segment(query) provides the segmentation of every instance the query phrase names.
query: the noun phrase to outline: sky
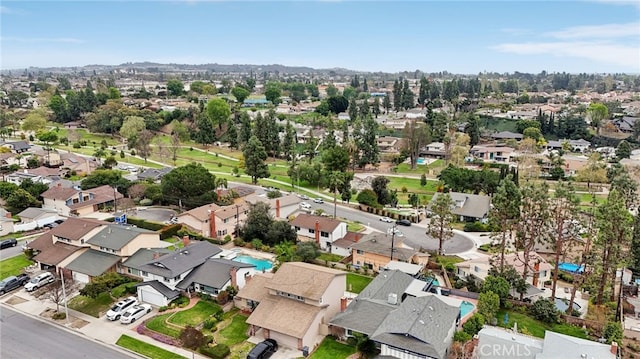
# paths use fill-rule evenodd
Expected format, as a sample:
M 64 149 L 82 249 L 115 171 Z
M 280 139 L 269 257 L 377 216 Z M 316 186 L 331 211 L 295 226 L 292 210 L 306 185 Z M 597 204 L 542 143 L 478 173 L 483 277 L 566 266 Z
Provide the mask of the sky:
M 318 68 L 345 68 L 361 71 L 414 71 L 474 74 L 481 72 L 503 72 L 640 73 L 640 1 L 615 0 L 553 1 L 360 1 L 356 0 L 290 1 L 207 1 L 203 0 L 131 1 L 47 1 L 3 0 L 0 4 L 0 70 L 30 67 L 79 66 L 94 64 L 112 65 L 142 61 L 189 64 L 277 64 Z

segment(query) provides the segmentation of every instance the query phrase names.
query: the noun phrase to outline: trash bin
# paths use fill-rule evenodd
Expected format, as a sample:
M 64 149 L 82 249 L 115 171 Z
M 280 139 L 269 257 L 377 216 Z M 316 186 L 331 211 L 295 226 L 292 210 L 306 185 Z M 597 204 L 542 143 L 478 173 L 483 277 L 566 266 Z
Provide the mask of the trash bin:
M 302 349 L 303 356 L 306 357 L 309 355 L 309 348 L 308 346 L 304 346 Z

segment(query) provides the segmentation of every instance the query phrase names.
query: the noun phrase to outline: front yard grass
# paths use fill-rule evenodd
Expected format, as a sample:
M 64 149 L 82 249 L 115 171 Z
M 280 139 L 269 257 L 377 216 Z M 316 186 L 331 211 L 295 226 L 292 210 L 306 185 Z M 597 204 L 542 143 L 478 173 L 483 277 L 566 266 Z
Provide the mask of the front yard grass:
M 360 224 L 362 223 L 352 222 L 347 222 L 347 230 L 351 232 L 359 232 L 365 229 L 364 225 Z
M 343 258 L 343 257 L 336 254 L 328 253 L 324 253 L 323 251 L 318 258 L 320 260 L 332 262 L 340 262 Z
M 79 295 L 69 300 L 69 308 L 73 309 L 86 314 L 99 318 L 102 314 L 106 313 L 114 301 L 110 294 L 108 292 L 104 292 L 99 294 L 96 298 L 91 298 L 83 295 Z
M 310 359 L 344 359 L 348 357 L 356 352 L 356 348 L 352 346 L 345 344 L 337 342 L 334 338 L 330 337 L 326 337 L 321 343 L 320 345 L 313 353 L 310 357 Z
M 139 340 L 122 334 L 116 343 L 116 345 L 128 349 L 144 356 L 148 358 L 161 359 L 181 359 L 185 357 L 179 355 L 161 348 Z
M 243 342 L 247 340 L 249 337 L 247 333 L 249 325 L 246 323 L 247 317 L 241 314 L 237 314 L 232 317 L 231 321 L 225 328 L 221 329 L 218 333 L 220 337 L 219 342 L 227 345 L 230 347 Z
M 29 260 L 24 253 L 20 254 L 20 255 L 0 261 L 0 280 L 13 275 L 13 276 L 17 275 L 21 273 L 23 268 L 33 264 L 33 261 Z
M 174 338 L 179 338 L 181 331 L 178 327 L 168 324 L 165 321 L 174 313 L 166 313 L 168 314 L 159 315 L 154 317 L 145 324 L 147 328 L 156 332 L 167 335 Z
M 112 289 L 111 292 L 112 296 L 116 298 L 120 298 L 123 297 L 128 294 L 127 289 L 132 287 L 139 283 L 139 282 L 135 281 L 137 282 L 131 282 L 122 284 Z
M 352 273 L 347 273 L 347 290 L 354 293 L 360 293 L 373 279 L 373 278 Z
M 221 307 L 214 303 L 208 301 L 200 300 L 196 305 L 189 309 L 175 313 L 175 314 L 168 319 L 170 323 L 185 327 L 190 325 L 195 327 L 217 312 L 222 310 Z
M 567 335 L 584 339 L 590 339 L 582 328 L 564 323 L 559 323 L 551 324 L 542 322 L 530 317 L 526 314 L 510 310 L 503 310 L 499 311 L 496 317 L 498 322 L 498 325 L 507 328 L 512 328 L 516 322 L 521 330 L 525 328 L 532 335 L 536 337 L 543 338 L 546 330 L 552 331 Z M 508 314 L 508 324 L 504 325 L 504 318 L 505 314 Z

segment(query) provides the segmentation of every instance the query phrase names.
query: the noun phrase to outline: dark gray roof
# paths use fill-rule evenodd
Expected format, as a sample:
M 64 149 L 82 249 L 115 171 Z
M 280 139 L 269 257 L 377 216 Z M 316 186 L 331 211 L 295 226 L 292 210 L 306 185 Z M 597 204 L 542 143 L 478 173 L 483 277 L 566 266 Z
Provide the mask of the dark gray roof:
M 344 312 L 337 314 L 330 322 L 331 325 L 349 329 L 365 334 L 370 335 L 375 331 L 389 313 L 393 310 L 398 308 L 399 304 L 392 304 L 388 303 L 389 294 L 396 294 L 398 303 L 402 301 L 402 296 L 414 279 L 409 275 L 398 270 L 391 270 L 382 272 L 376 277 L 369 284 L 351 303 Z
M 255 265 L 242 263 L 240 262 L 217 258 L 213 259 L 210 258 L 201 265 L 189 273 L 181 282 L 176 285 L 176 288 L 185 289 L 189 287 L 192 283 L 196 283 L 220 289 L 231 279 L 230 272 L 232 268 L 250 268 L 255 267 Z
M 172 300 L 176 298 L 180 295 L 180 291 L 176 290 L 172 290 L 162 283 L 156 280 L 151 280 L 153 281 L 147 281 L 140 283 L 136 284 L 136 287 L 144 286 L 148 285 L 152 287 L 164 296 L 169 300 Z
M 490 137 L 497 139 L 522 139 L 524 135 L 517 133 L 515 133 L 507 131 L 503 131 L 501 132 L 495 133 Z
M 371 337 L 373 341 L 386 344 L 391 346 L 434 358 L 445 358 L 449 342 L 448 333 L 458 319 L 460 312 L 459 308 L 447 304 L 435 296 L 427 296 L 423 297 L 409 297 L 396 309 L 391 312 L 385 319 Z
M 129 267 L 144 271 L 169 278 L 173 278 L 190 270 L 199 266 L 209 258 L 221 252 L 220 248 L 206 241 L 196 241 L 181 249 L 164 255 L 157 259 L 153 259 L 141 265 Z
M 166 167 L 160 169 L 150 168 L 149 168 L 142 172 L 138 174 L 137 173 L 137 178 L 140 179 L 152 179 L 157 180 L 161 178 L 166 174 L 170 172 L 171 172 L 172 168 Z
M 366 235 L 356 243 L 350 247 L 354 250 L 361 250 L 365 252 L 386 256 L 390 256 L 391 252 L 392 236 L 389 234 L 375 232 Z M 394 239 L 394 249 L 393 260 L 410 261 L 412 256 L 418 252 L 418 251 L 411 249 L 398 247 L 402 240 L 403 239 L 397 236 Z
M 77 272 L 89 275 L 90 276 L 98 276 L 104 273 L 122 259 L 118 256 L 92 249 L 89 249 L 83 253 L 66 266 L 66 269 Z
M 137 250 L 134 254 L 124 261 L 122 265 L 128 267 L 136 268 L 139 266 L 149 262 L 153 260 L 154 255 L 157 253 L 161 255 L 173 252 L 171 250 L 164 248 L 152 248 L 150 249 L 146 248 L 142 248 Z
M 156 233 L 152 231 L 140 228 L 129 226 L 111 224 L 106 226 L 99 232 L 86 242 L 90 244 L 115 250 L 119 250 L 139 235 L 143 233 Z
M 481 219 L 489 215 L 491 198 L 488 196 L 454 192 L 448 193 L 456 206 L 450 211 L 455 215 Z M 430 203 L 434 203 L 440 193 L 436 192 L 432 198 Z M 460 208 L 459 204 L 463 205 Z
M 30 144 L 25 141 L 16 141 L 14 142 L 7 142 L 6 144 L 12 145 L 15 151 L 28 150 L 31 146 Z

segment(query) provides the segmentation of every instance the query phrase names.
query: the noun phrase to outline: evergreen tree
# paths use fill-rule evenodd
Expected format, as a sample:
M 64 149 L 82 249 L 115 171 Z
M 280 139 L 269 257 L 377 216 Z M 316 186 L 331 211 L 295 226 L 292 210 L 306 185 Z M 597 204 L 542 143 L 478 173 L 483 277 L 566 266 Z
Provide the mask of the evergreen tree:
M 415 103 L 414 98 L 414 94 L 410 89 L 408 80 L 405 79 L 403 84 L 402 93 L 401 107 L 404 109 L 411 109 L 413 108 Z
M 480 138 L 480 134 L 479 119 L 477 115 L 469 116 L 468 121 L 465 127 L 465 131 L 469 136 L 470 140 L 469 142 L 470 146 L 474 146 L 479 143 Z
M 401 110 L 402 108 L 402 85 L 397 79 L 394 83 L 393 88 L 393 105 L 394 109 L 396 112 Z
M 244 145 L 250 138 L 252 134 L 251 124 L 251 120 L 249 116 L 246 112 L 243 112 L 240 117 L 240 130 L 238 136 L 238 138 L 240 146 Z
M 252 179 L 252 184 L 257 184 L 257 180 L 260 178 L 270 177 L 270 172 L 266 163 L 267 153 L 264 147 L 256 136 L 252 136 L 246 144 L 243 152 L 245 163 L 245 171 Z
M 520 219 L 521 194 L 516 184 L 512 181 L 511 177 L 506 177 L 501 181 L 496 193 L 492 199 L 492 207 L 489 216 L 491 222 L 499 230 L 491 234 L 492 239 L 499 249 L 497 269 L 499 273 L 503 273 L 505 266 L 504 257 L 509 247 L 513 242 L 513 230 Z
M 369 102 L 365 99 L 359 108 L 359 115 L 363 118 L 367 118 L 371 116 L 370 109 L 368 103 Z
M 383 107 L 385 110 L 385 114 L 389 114 L 388 113 L 391 107 L 391 103 L 388 92 L 383 99 Z
M 359 111 L 358 110 L 358 106 L 357 106 L 355 97 L 352 97 L 349 102 L 348 113 L 351 121 L 357 120 Z
M 381 111 L 380 110 L 380 102 L 378 97 L 376 97 L 373 104 L 372 111 L 372 112 L 376 119 L 377 118 Z
M 286 160 L 289 161 L 295 156 L 296 134 L 295 130 L 288 120 L 285 126 L 285 135 L 282 141 L 281 147 Z

